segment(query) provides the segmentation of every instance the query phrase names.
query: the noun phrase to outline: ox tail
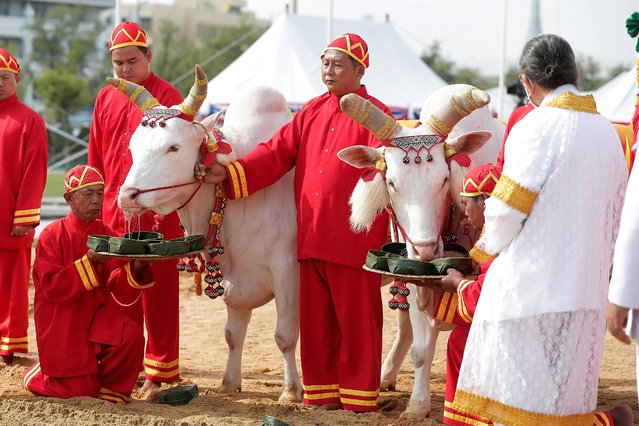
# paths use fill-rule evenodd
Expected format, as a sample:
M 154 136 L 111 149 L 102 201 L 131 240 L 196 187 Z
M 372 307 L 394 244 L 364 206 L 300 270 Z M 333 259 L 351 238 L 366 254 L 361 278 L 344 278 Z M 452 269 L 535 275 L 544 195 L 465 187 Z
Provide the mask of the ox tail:
M 360 179 L 352 193 L 349 202 L 351 209 L 350 223 L 354 232 L 369 232 L 377 215 L 383 211 L 390 201 L 390 197 L 382 174 L 378 173 L 373 179 L 367 182 Z

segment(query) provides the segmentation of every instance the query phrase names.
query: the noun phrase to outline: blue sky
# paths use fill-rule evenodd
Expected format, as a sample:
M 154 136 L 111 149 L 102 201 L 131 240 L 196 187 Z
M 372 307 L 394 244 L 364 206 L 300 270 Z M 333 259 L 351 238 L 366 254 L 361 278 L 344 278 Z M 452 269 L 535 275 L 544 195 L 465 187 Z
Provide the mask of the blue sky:
M 403 0 L 399 2 L 384 0 L 333 0 L 333 17 L 340 19 L 371 19 L 382 23 L 386 14 L 390 14 L 390 20 L 417 53 L 423 52 L 435 39 L 440 41 L 443 53 L 458 65 L 479 67 L 486 75 L 497 75 L 499 71 L 499 59 L 501 51 L 502 0 Z M 577 55 L 588 55 L 594 57 L 606 69 L 621 63 L 629 68 L 634 65 L 636 57 L 635 41 L 626 34 L 625 19 L 634 11 L 639 9 L 639 2 L 635 0 L 540 0 L 542 31 L 559 34 L 570 42 Z M 532 0 L 507 0 L 507 21 L 506 56 L 507 66 L 516 64 L 522 48 L 528 37 L 529 20 Z M 246 0 L 246 9 L 254 12 L 263 19 L 273 19 L 283 12 L 286 4 L 294 0 Z M 298 13 L 309 15 L 327 15 L 329 0 L 298 0 Z M 375 46 L 370 46 L 372 53 Z

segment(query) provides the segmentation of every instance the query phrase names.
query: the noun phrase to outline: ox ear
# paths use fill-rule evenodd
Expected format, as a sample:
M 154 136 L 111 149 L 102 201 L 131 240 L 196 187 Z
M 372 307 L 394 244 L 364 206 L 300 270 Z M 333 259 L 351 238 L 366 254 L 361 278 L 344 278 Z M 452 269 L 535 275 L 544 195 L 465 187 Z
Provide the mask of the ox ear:
M 381 157 L 383 148 L 376 149 L 368 146 L 358 145 L 353 146 L 342 149 L 337 154 L 340 159 L 350 165 L 357 168 L 362 168 L 375 166 L 377 162 Z
M 492 136 L 492 132 L 488 131 L 474 131 L 463 134 L 451 139 L 446 142 L 447 146 L 453 149 L 455 153 L 463 153 L 469 155 L 481 149 L 484 145 Z

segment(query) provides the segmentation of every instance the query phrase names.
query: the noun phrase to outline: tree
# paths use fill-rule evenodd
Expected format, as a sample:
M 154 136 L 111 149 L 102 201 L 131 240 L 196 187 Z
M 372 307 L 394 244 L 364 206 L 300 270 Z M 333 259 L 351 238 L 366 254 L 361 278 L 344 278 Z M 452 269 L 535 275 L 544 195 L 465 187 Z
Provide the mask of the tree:
M 421 56 L 421 60 L 433 70 L 438 75 L 445 81 L 449 83 L 453 81 L 455 72 L 454 73 L 455 63 L 444 58 L 441 53 L 441 46 L 439 41 L 435 40 Z

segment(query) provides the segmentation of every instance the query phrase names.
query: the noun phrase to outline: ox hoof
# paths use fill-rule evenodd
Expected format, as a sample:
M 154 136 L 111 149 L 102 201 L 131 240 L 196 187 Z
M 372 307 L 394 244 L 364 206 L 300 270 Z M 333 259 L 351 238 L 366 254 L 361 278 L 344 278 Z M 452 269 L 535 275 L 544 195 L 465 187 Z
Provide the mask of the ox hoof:
M 278 403 L 285 404 L 289 404 L 298 403 L 302 401 L 301 397 L 297 397 L 294 393 L 285 392 L 280 395 L 278 399 Z
M 428 411 L 422 414 L 412 411 L 405 411 L 400 415 L 400 419 L 404 420 L 405 419 L 423 419 L 428 417 L 429 413 Z
M 217 388 L 216 392 L 219 393 L 226 394 L 239 393 L 242 391 L 241 386 L 233 386 L 226 384 L 222 384 L 221 386 Z
M 380 385 L 380 389 L 382 392 L 386 392 L 395 391 L 396 389 L 396 385 L 395 383 L 391 383 L 385 384 L 382 383 L 381 387 Z

